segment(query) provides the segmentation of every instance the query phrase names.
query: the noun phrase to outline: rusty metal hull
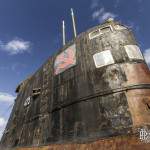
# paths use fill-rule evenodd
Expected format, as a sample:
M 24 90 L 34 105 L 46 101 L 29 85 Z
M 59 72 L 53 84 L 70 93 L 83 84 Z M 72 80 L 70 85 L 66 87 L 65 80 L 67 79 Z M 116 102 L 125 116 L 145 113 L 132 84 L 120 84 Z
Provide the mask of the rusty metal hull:
M 50 145 L 48 149 L 61 149 L 69 147 L 71 149 L 86 149 L 88 146 L 98 150 L 98 147 L 106 149 L 110 146 L 114 144 L 113 149 L 117 149 L 119 144 L 124 148 L 129 149 L 133 146 L 138 147 L 142 146 L 147 148 L 148 144 L 141 143 L 138 137 L 133 136 L 133 132 L 137 134 L 137 128 L 150 125 L 150 72 L 142 56 L 138 51 L 137 56 L 138 59 L 132 59 L 128 57 L 137 51 L 137 43 L 131 31 L 124 27 L 118 27 L 118 23 L 113 21 L 93 28 L 81 34 L 75 39 L 62 48 L 57 54 L 49 58 L 43 66 L 33 75 L 19 85 L 17 89 L 18 95 L 4 134 L 1 141 L 1 146 L 13 148 L 20 147 L 32 147 L 33 150 L 42 145 Z M 94 55 L 103 52 L 108 51 L 111 56 L 111 63 L 105 66 L 97 67 L 94 59 Z M 99 31 L 100 28 L 107 32 L 99 35 L 92 39 L 93 31 Z M 125 48 L 126 44 L 130 48 L 133 44 L 134 49 L 132 54 Z M 70 52 L 70 47 L 75 49 Z M 65 59 L 69 53 L 69 59 Z M 110 32 L 107 31 L 111 25 Z M 62 64 L 62 60 L 67 62 Z M 78 143 L 86 143 L 84 144 L 76 144 Z M 71 66 L 70 69 L 66 67 Z M 91 143 L 90 141 L 96 141 Z M 42 147 L 46 149 L 47 147 Z
M 11 149 L 13 150 L 149 150 L 150 148 L 150 143 L 144 143 L 139 140 L 139 136 L 135 135 L 129 135 L 127 136 L 122 136 L 112 137 L 105 139 L 97 140 L 93 142 L 83 143 L 77 144 L 79 143 L 73 144 L 70 143 L 66 144 L 56 144 L 45 146 L 31 147 L 17 148 Z M 0 149 L 3 150 L 7 150 L 5 149 Z

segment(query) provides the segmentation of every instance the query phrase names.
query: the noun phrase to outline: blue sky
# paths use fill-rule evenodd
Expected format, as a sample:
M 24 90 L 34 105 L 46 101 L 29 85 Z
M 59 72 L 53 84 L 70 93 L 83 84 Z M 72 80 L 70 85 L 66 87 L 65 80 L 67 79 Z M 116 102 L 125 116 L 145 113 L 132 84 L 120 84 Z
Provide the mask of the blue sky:
M 132 28 L 140 47 L 144 54 L 148 64 L 150 64 L 150 18 L 149 20 L 150 0 L 80 0 L 62 0 L 64 1 L 56 0 L 0 0 L 0 137 L 2 133 L 5 126 L 11 110 L 13 102 L 15 98 L 15 89 L 18 84 L 28 76 L 36 71 L 38 67 L 42 65 L 50 55 L 54 54 L 58 49 L 62 47 L 61 30 L 61 23 L 63 19 L 67 22 L 66 23 L 67 41 L 71 40 L 73 36 L 71 22 L 70 12 L 70 8 L 73 7 L 76 15 L 77 29 L 78 33 L 82 32 L 93 26 L 97 25 L 102 22 L 107 18 L 112 17 L 121 22 L 131 27 Z

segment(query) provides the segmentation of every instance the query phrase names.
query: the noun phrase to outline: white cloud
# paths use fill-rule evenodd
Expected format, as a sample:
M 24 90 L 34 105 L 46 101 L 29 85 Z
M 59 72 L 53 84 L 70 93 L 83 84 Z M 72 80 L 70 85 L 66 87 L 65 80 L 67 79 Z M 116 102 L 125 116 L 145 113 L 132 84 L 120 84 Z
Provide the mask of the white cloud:
M 0 92 L 0 102 L 6 102 L 10 103 L 13 102 L 16 97 L 15 97 L 12 95 L 8 93 Z
M 150 66 L 150 48 L 149 48 L 144 51 L 144 55 L 145 59 L 149 66 Z
M 0 117 L 0 127 L 2 127 L 6 125 L 6 120 L 5 119 Z
M 0 117 L 0 139 L 1 139 L 3 132 L 5 128 L 7 122 L 4 118 Z
M 20 54 L 21 53 L 28 52 L 31 46 L 31 43 L 29 41 L 25 41 L 21 39 L 15 39 L 10 41 L 6 43 L 5 43 L 1 41 L 0 42 L 0 46 L 1 50 L 5 51 L 12 55 Z
M 117 17 L 117 15 L 111 12 L 109 12 L 105 11 L 105 8 L 103 7 L 93 12 L 92 16 L 93 20 L 98 20 L 99 24 L 100 23 L 108 19 L 109 18 L 113 18 Z

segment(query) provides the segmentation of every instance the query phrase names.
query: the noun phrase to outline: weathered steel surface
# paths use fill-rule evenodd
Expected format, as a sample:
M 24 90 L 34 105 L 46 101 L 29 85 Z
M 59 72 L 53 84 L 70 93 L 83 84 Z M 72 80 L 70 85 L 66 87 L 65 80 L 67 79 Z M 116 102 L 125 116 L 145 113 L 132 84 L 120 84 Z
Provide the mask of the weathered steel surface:
M 132 115 L 133 126 L 136 127 L 136 126 L 145 125 L 149 125 L 150 123 L 150 90 L 148 87 L 146 90 L 146 85 L 150 84 L 150 71 L 148 70 L 146 65 L 141 63 L 139 64 L 127 64 L 123 65 L 124 67 L 124 69 L 127 75 L 127 81 L 126 85 L 140 85 L 141 87 L 140 89 L 136 88 L 128 91 L 126 92 L 127 96 L 128 103 L 130 111 Z M 142 88 L 144 89 L 141 89 Z
M 144 143 L 139 140 L 139 137 L 132 135 L 133 136 L 129 135 L 131 136 L 123 136 L 113 137 L 111 138 L 98 140 L 94 142 L 90 142 L 82 144 L 54 144 L 47 146 L 36 147 L 24 148 L 16 148 L 12 150 L 149 150 L 150 148 L 150 143 Z
M 44 145 L 73 143 L 67 146 L 73 148 L 74 146 L 85 147 L 94 145 L 96 150 L 98 145 L 102 147 L 103 142 L 106 147 L 112 144 L 117 145 L 123 143 L 129 143 L 137 145 L 142 145 L 138 140 L 134 138 L 130 140 L 129 136 L 125 136 L 134 132 L 135 127 L 149 125 L 150 121 L 149 99 L 150 95 L 150 73 L 144 60 L 129 59 L 124 47 L 126 45 L 137 45 L 137 44 L 131 31 L 124 27 L 120 28 L 116 27 L 119 23 L 112 21 L 93 28 L 81 34 L 75 39 L 62 48 L 57 54 L 49 58 L 45 64 L 33 75 L 22 83 L 17 89 L 19 92 L 11 115 L 4 134 L 1 141 L 1 145 L 9 147 L 14 147 L 39 146 Z M 54 71 L 54 63 L 58 55 L 69 47 L 73 45 L 74 43 L 76 47 L 76 65 L 63 71 L 55 75 Z M 115 63 L 111 65 L 96 68 L 93 58 L 94 53 L 95 54 L 106 50 L 110 50 Z M 103 34 L 92 39 L 89 38 L 88 34 L 100 28 L 105 29 Z M 23 105 L 30 96 L 32 102 L 27 106 Z M 88 144 L 91 140 L 93 141 L 100 140 L 94 144 Z M 108 26 L 112 29 L 108 32 L 104 32 Z M 126 138 L 118 138 L 114 136 L 124 135 Z M 81 145 L 75 145 L 80 142 L 84 143 L 88 143 Z M 57 149 L 62 146 L 53 146 Z M 110 140 L 106 138 L 115 137 Z M 49 149 L 54 149 L 51 145 Z M 105 138 L 105 140 L 101 140 L 99 139 Z

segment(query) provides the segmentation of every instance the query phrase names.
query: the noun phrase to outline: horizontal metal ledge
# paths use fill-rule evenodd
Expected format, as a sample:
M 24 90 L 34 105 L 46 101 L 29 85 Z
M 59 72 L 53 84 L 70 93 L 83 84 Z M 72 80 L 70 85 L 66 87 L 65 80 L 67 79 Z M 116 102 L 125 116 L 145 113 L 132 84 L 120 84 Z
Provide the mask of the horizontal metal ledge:
M 55 107 L 50 113 L 52 113 L 56 111 L 59 111 L 61 109 L 77 103 L 79 103 L 83 101 L 87 101 L 93 98 L 99 97 L 100 96 L 104 96 L 116 93 L 130 90 L 139 89 L 150 89 L 150 84 L 134 84 L 130 85 L 120 88 L 109 90 L 96 93 L 92 95 L 89 95 L 85 97 L 83 97 L 73 101 L 74 102 L 68 102 L 68 103 L 66 102 L 61 104 L 57 104 L 59 105 Z
M 77 103 L 79 103 L 83 101 L 88 101 L 92 99 L 100 96 L 104 96 L 112 94 L 126 91 L 130 90 L 139 89 L 150 89 L 150 84 L 136 84 L 132 85 L 129 85 L 125 87 L 114 89 L 100 92 L 93 94 L 95 95 L 91 95 L 84 97 L 80 98 L 72 102 L 66 103 L 67 102 L 60 104 L 51 111 L 47 112 L 47 114 L 53 113 L 57 111 L 59 111 L 64 108 L 68 107 Z M 46 114 L 44 112 L 43 114 L 39 114 L 30 119 L 31 120 L 26 121 L 26 123 L 24 124 L 26 124 L 33 121 L 38 119 L 42 117 L 44 117 L 42 116 Z

